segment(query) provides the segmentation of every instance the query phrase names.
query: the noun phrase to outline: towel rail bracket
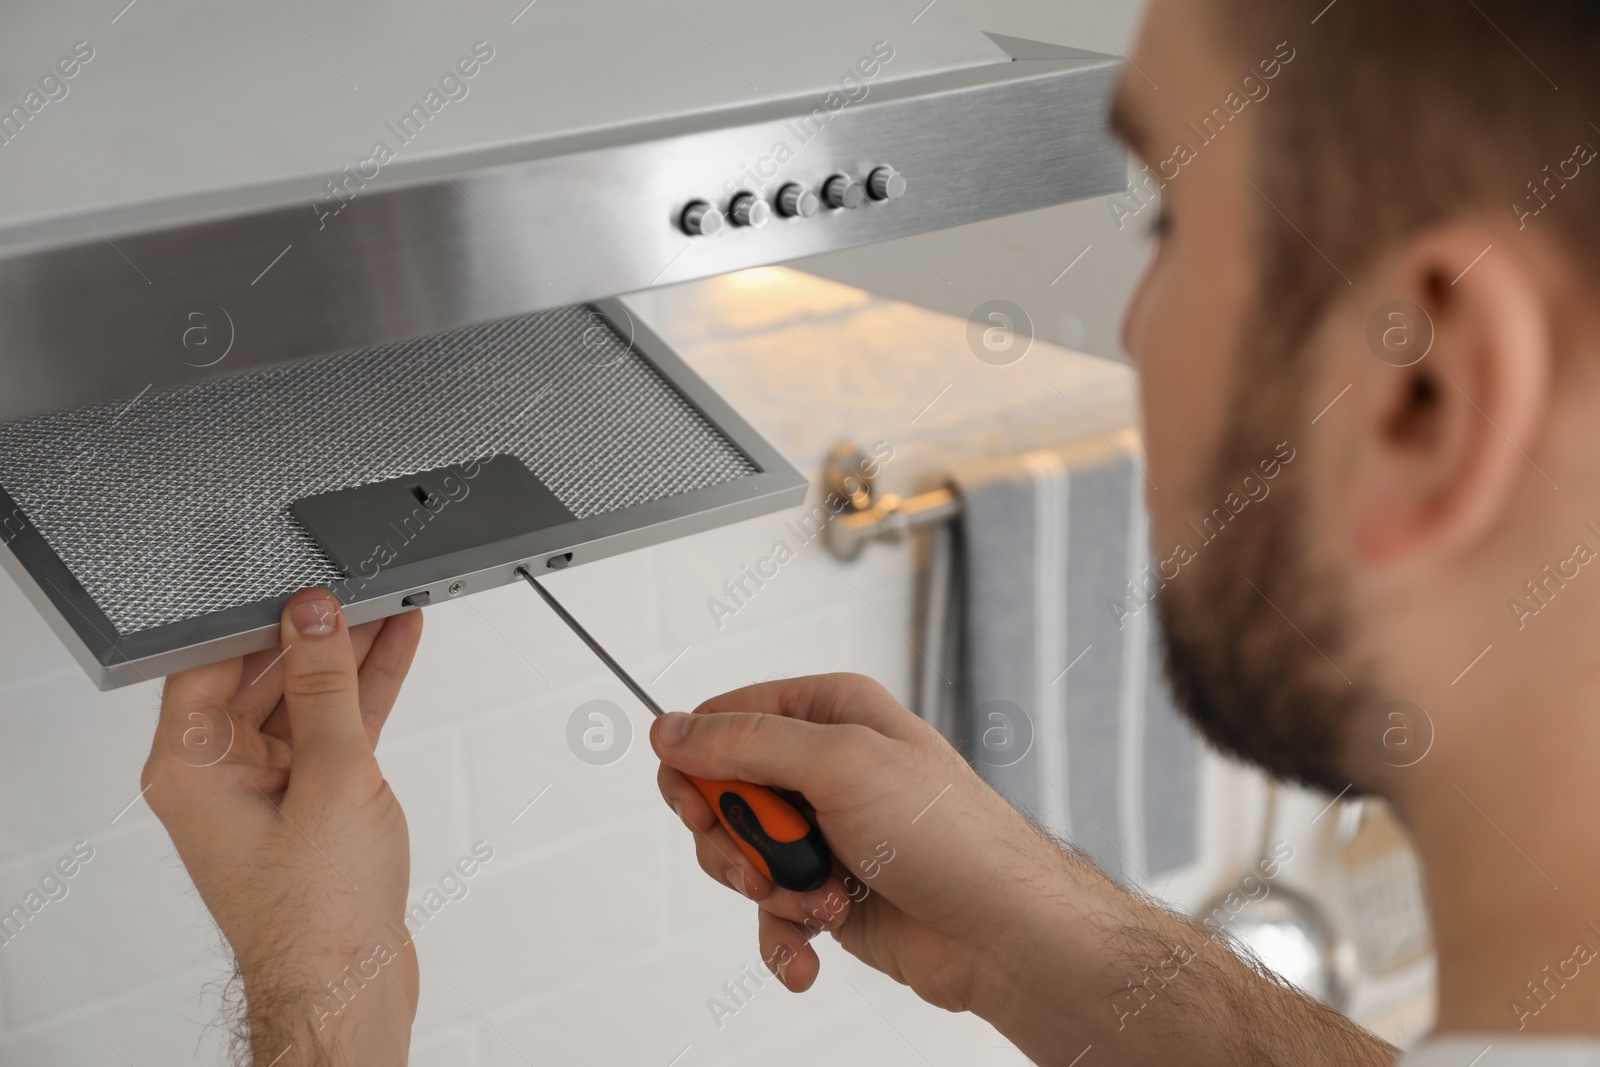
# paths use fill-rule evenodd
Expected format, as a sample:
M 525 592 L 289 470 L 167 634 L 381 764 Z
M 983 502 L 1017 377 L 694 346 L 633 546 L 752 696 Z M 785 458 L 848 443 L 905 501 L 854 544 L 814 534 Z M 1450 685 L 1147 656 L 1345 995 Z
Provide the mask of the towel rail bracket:
M 898 543 L 915 531 L 950 520 L 960 514 L 960 500 L 948 486 L 907 498 L 891 493 L 878 493 L 872 472 L 873 466 L 864 452 L 853 443 L 843 442 L 831 450 L 823 471 L 822 484 L 824 494 L 834 494 L 848 502 L 825 527 L 824 543 L 834 557 L 843 562 L 854 561 L 870 542 Z

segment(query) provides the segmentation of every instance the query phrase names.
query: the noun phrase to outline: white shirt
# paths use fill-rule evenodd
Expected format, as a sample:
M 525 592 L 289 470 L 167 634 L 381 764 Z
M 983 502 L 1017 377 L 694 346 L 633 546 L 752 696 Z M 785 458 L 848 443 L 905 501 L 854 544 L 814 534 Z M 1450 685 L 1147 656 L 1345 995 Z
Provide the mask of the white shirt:
M 1399 1061 L 1398 1067 L 1600 1067 L 1600 1041 L 1587 1039 L 1549 1039 L 1489 1034 L 1478 1037 L 1453 1036 L 1427 1040 Z

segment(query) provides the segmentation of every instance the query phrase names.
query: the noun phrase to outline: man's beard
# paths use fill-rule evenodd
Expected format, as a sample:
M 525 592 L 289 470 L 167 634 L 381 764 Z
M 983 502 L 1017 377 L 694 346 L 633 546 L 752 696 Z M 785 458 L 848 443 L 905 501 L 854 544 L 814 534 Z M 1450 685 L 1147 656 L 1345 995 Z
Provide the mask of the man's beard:
M 1308 561 L 1304 496 L 1298 483 L 1305 471 L 1288 465 L 1280 471 L 1266 498 L 1247 504 L 1212 542 L 1194 546 L 1196 557 L 1158 592 L 1158 609 L 1164 637 L 1166 672 L 1179 705 L 1213 745 L 1277 776 L 1337 794 L 1353 783 L 1346 754 L 1362 709 L 1374 704 L 1353 666 L 1340 658 L 1349 650 L 1347 613 L 1336 575 L 1317 572 Z M 1304 391 L 1292 370 L 1267 371 L 1259 359 L 1244 359 L 1238 365 L 1250 395 L 1248 404 L 1241 389 L 1231 410 L 1241 414 L 1231 422 L 1206 480 L 1217 505 L 1249 474 L 1262 481 L 1261 461 L 1273 459 L 1275 446 L 1286 439 L 1292 448 Z M 1275 388 L 1262 387 L 1273 373 L 1280 379 Z

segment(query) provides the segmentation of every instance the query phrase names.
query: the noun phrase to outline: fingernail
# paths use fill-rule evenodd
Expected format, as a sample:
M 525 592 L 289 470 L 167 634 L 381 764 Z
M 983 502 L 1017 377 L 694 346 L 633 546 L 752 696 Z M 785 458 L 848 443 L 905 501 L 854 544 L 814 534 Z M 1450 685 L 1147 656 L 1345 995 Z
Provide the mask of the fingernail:
M 754 899 L 753 893 L 741 871 L 737 868 L 729 868 L 726 876 L 730 885 L 748 898 Z
M 662 742 L 668 745 L 674 745 L 680 743 L 687 735 L 691 722 L 691 717 L 688 713 L 676 712 L 670 712 L 661 720 L 660 735 Z
M 332 633 L 337 628 L 338 608 L 336 602 L 326 596 L 303 599 L 293 605 L 290 612 L 291 620 L 299 634 L 303 636 L 322 636 Z

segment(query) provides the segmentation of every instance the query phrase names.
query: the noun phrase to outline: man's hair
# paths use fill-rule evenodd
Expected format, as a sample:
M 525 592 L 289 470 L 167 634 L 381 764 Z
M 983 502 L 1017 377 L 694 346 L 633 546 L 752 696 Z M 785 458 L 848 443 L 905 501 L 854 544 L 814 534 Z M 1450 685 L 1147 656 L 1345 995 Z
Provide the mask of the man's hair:
M 1259 108 L 1258 149 L 1251 176 L 1271 205 L 1263 203 L 1262 294 L 1289 343 L 1300 340 L 1334 292 L 1388 249 L 1434 222 L 1484 209 L 1560 240 L 1600 289 L 1600 74 L 1600 0 L 1290 0 L 1222 0 L 1214 31 L 1227 54 L 1251 65 L 1286 41 L 1297 52 Z

